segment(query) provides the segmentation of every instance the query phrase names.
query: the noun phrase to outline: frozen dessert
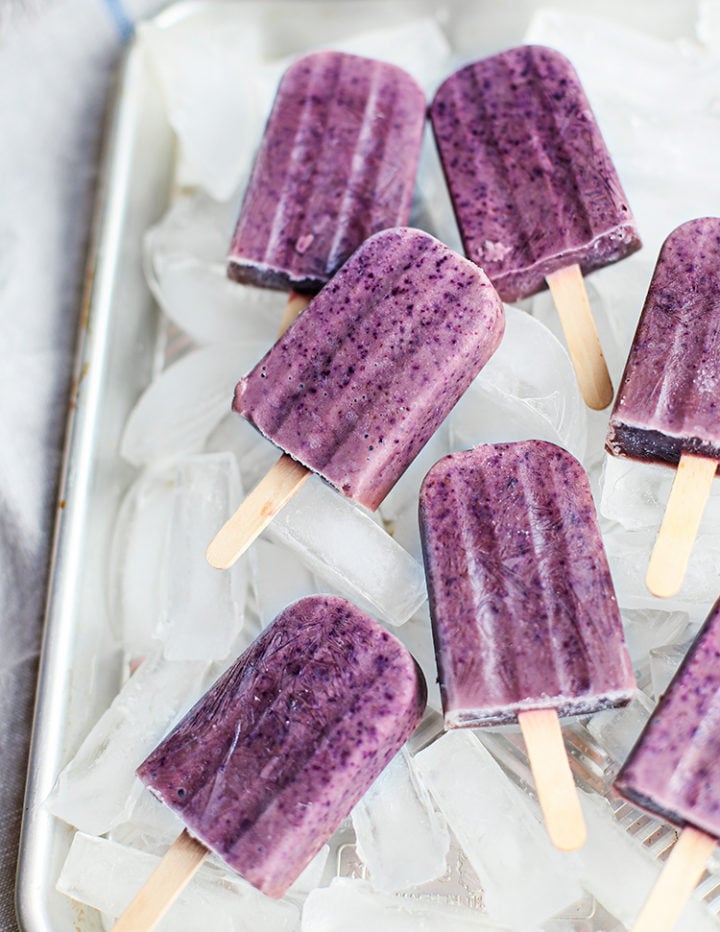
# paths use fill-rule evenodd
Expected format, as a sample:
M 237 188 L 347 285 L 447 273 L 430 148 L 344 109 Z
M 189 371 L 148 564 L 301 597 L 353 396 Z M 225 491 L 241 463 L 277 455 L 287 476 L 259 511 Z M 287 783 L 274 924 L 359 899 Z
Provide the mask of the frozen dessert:
M 274 897 L 282 896 L 411 734 L 423 714 L 426 698 L 425 682 L 413 658 L 396 638 L 350 603 L 338 597 L 325 595 L 306 597 L 285 609 L 138 768 L 140 779 L 183 820 L 189 832 L 262 892 Z
M 420 527 L 445 728 L 472 727 L 519 723 L 549 837 L 558 848 L 568 851 L 580 848 L 587 838 L 584 820 L 563 741 L 559 716 L 587 714 L 629 701 L 636 687 L 586 473 L 576 459 L 555 444 L 535 440 L 487 445 L 444 457 L 427 473 L 420 491 Z
M 553 708 L 560 716 L 587 714 L 629 701 L 636 687 L 587 476 L 577 460 L 561 448 L 547 442 L 533 441 L 483 446 L 445 457 L 430 470 L 420 490 L 420 521 L 441 693 L 446 727 L 473 727 L 514 722 L 522 711 Z
M 380 230 L 408 223 L 427 105 L 423 91 L 409 74 L 394 65 L 336 51 L 320 51 L 298 59 L 281 80 L 245 196 L 228 258 L 228 275 L 236 281 L 312 294 L 319 290 L 367 237 Z
M 690 825 L 715 837 L 720 837 L 720 685 L 720 600 L 714 605 L 706 622 L 617 777 L 614 786 L 624 797 L 680 827 Z
M 609 453 L 658 462 L 677 463 L 684 452 L 720 460 L 720 330 L 716 322 L 720 301 L 720 218 L 700 218 L 681 225 L 669 235 L 662 247 L 611 415 L 606 445 Z
M 347 496 L 375 510 L 499 345 L 504 329 L 504 307 L 482 270 L 426 233 L 410 228 L 397 228 L 377 233 L 363 244 L 252 371 L 237 384 L 233 407 L 295 460 L 324 477 Z
M 483 268 L 504 301 L 513 301 L 544 289 L 546 276 L 567 266 L 579 265 L 584 274 L 623 258 L 640 247 L 639 236 L 622 187 L 576 72 L 570 62 L 556 50 L 538 46 L 521 46 L 466 66 L 448 78 L 439 89 L 431 105 L 431 121 L 467 256 Z
M 720 239 L 720 218 L 702 218 L 685 223 L 672 232 L 663 244 L 630 352 L 608 428 L 606 447 L 610 453 L 653 462 L 679 464 L 658 537 L 650 558 L 646 580 L 650 592 L 660 597 L 671 597 L 680 590 L 720 458 L 720 410 L 717 399 L 720 388 L 720 333 L 714 321 L 718 306 Z

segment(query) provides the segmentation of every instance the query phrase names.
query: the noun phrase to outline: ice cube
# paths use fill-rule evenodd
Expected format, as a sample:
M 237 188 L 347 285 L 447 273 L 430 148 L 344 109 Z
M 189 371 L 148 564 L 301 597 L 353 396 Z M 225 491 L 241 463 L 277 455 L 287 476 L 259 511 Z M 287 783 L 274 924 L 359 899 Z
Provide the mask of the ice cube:
M 619 764 L 625 760 L 647 722 L 655 705 L 642 691 L 637 690 L 632 700 L 625 707 L 602 711 L 593 715 L 587 724 L 588 730 L 599 743 L 613 758 Z
M 256 560 L 256 597 L 258 612 L 263 626 L 269 625 L 288 604 L 306 596 L 315 594 L 320 590 L 314 576 L 300 561 L 297 556 L 284 546 L 261 537 L 253 545 L 251 556 Z
M 664 693 L 693 642 L 691 638 L 679 644 L 668 644 L 664 646 L 655 648 L 650 651 L 650 666 L 652 689 L 653 696 L 657 702 Z
M 276 338 L 278 324 L 287 298 L 283 293 L 240 285 L 229 280 L 226 273 L 226 257 L 237 213 L 237 205 L 218 205 L 201 192 L 191 196 L 181 197 L 170 209 L 161 222 L 145 234 L 146 276 L 152 292 L 168 317 L 197 343 L 256 341 L 268 348 Z
M 266 532 L 269 537 L 295 552 L 318 577 L 327 581 L 340 593 L 392 625 L 403 625 L 427 599 L 423 567 L 364 511 L 317 478 L 313 476 L 272 521 Z
M 526 795 L 512 783 L 476 736 L 469 731 L 454 731 L 447 734 L 415 756 L 416 767 L 465 852 L 481 883 L 489 917 L 519 929 L 534 929 L 581 897 L 583 891 L 576 880 L 572 855 L 562 854 L 553 847 L 535 809 Z
M 243 623 L 249 583 L 248 561 L 239 561 L 228 572 L 219 572 L 208 564 L 205 555 L 207 545 L 241 499 L 243 494 L 236 460 L 230 452 L 190 456 L 177 464 L 173 510 L 168 527 L 168 537 L 165 549 L 166 573 L 166 599 L 154 633 L 161 643 L 167 660 L 214 660 L 226 657 Z
M 250 342 L 206 347 L 189 353 L 160 374 L 143 393 L 128 417 L 121 441 L 121 456 L 133 465 L 160 464 L 188 454 L 200 452 L 206 440 L 230 409 L 236 382 L 262 357 L 264 346 Z
M 130 817 L 142 787 L 134 771 L 171 727 L 203 693 L 208 664 L 204 662 L 175 663 L 165 660 L 159 652 L 144 660 L 119 693 L 111 705 L 91 730 L 72 759 L 61 772 L 46 805 L 54 815 L 85 832 L 100 835 Z
M 130 488 L 123 499 L 115 521 L 109 568 L 110 608 L 115 629 L 131 662 L 146 655 L 158 646 L 152 634 L 162 610 L 163 586 L 157 583 L 162 580 L 165 569 L 164 557 L 168 525 L 172 511 L 174 493 L 172 473 L 159 474 L 144 472 Z
M 217 868 L 214 864 L 205 863 L 180 895 L 164 919 L 157 925 L 157 929 L 169 932 L 193 932 L 205 928 L 220 932 L 293 932 L 298 920 L 298 911 L 291 903 L 269 899 L 242 879 Z M 161 859 L 152 854 L 110 841 L 77 832 L 57 882 L 58 891 L 113 917 L 119 916 L 141 888 Z
M 689 617 L 686 612 L 668 612 L 657 610 L 646 610 L 638 611 L 628 610 L 623 613 L 623 620 L 627 645 L 632 661 L 639 687 L 650 693 L 651 674 L 650 667 L 650 652 L 660 646 L 674 644 L 686 639 Z
M 367 932 L 372 929 L 381 932 L 459 932 L 475 932 L 506 929 L 477 912 L 455 904 L 448 900 L 441 900 L 428 896 L 397 896 L 375 892 L 367 881 L 338 877 L 327 887 L 312 892 L 305 903 L 302 915 L 302 932 Z
M 157 74 L 165 97 L 169 120 L 179 138 L 181 153 L 180 185 L 202 185 L 216 200 L 225 200 L 236 190 L 242 178 L 248 171 L 275 93 L 277 75 L 273 68 L 269 75 L 262 56 L 262 35 L 257 25 L 238 17 L 228 16 L 224 20 L 207 18 L 200 30 L 196 17 L 182 17 L 170 26 L 147 22 L 138 24 L 138 34 Z
M 601 485 L 602 492 L 598 509 L 604 516 L 630 530 L 645 528 L 659 528 L 663 517 L 676 471 L 668 465 L 636 461 L 628 458 L 605 455 Z M 714 483 L 704 514 L 700 533 L 710 532 L 720 524 L 720 483 Z
M 501 345 L 448 417 L 452 449 L 465 449 L 485 442 L 503 442 L 531 438 L 545 439 L 563 446 L 580 459 L 584 457 L 587 431 L 587 417 L 570 359 L 565 349 L 543 324 L 516 308 L 506 306 L 506 331 Z
M 428 792 L 416 771 L 407 750 L 403 747 L 355 807 L 352 813 L 352 820 L 357 839 L 357 853 L 369 869 L 371 884 L 375 890 L 388 893 L 401 891 L 437 878 L 445 872 L 449 838 L 444 819 L 436 812 Z

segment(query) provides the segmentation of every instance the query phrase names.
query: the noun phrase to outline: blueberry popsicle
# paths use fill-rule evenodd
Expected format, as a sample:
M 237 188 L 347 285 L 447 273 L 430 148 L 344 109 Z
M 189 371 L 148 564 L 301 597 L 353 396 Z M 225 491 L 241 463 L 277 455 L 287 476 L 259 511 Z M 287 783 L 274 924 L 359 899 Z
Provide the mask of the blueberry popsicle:
M 442 458 L 427 474 L 420 492 L 420 526 L 445 723 L 447 728 L 487 726 L 521 722 L 550 836 L 559 847 L 575 847 L 585 836 L 574 824 L 557 825 L 544 787 L 533 729 L 538 721 L 551 729 L 565 776 L 555 775 L 552 781 L 570 780 L 571 806 L 577 804 L 558 726 L 558 716 L 579 715 L 626 703 L 635 691 L 634 679 L 587 477 L 578 461 L 563 449 L 540 440 L 482 446 Z
M 720 599 L 713 607 L 704 625 L 616 779 L 614 788 L 628 800 L 682 828 L 683 832 L 635 928 L 657 931 L 671 928 L 701 874 L 720 834 Z
M 425 709 L 426 687 L 417 663 L 397 639 L 353 605 L 340 597 L 321 595 L 296 601 L 283 611 L 138 768 L 138 775 L 154 794 L 179 816 L 197 853 L 195 869 L 209 849 L 266 895 L 281 898 L 413 731 Z M 116 928 L 143 929 L 131 904 Z
M 308 308 L 237 387 L 233 407 L 286 453 L 207 548 L 209 562 L 221 568 L 233 563 L 313 469 L 346 496 L 375 510 L 498 346 L 504 330 L 503 305 L 482 270 L 429 235 L 413 228 L 397 228 L 381 232 L 368 239 L 310 304 Z M 282 481 L 276 482 L 275 470 L 282 470 Z
M 640 239 L 618 176 L 575 70 L 564 55 L 540 46 L 521 46 L 469 65 L 449 77 L 439 88 L 430 110 L 433 130 L 467 256 L 483 268 L 503 299 L 511 302 L 541 290 L 547 282 L 551 288 L 585 400 L 591 407 L 604 408 L 612 400 L 612 388 L 581 276 L 626 256 L 640 247 Z
M 318 292 L 363 241 L 375 232 L 408 223 L 426 114 L 425 93 L 408 73 L 392 64 L 335 51 L 321 51 L 300 58 L 286 72 L 280 83 L 246 192 L 228 256 L 228 276 L 240 282 L 310 294 Z
M 606 447 L 610 454 L 679 465 L 665 516 L 648 568 L 647 585 L 657 596 L 671 596 L 679 591 L 720 456 L 720 331 L 717 321 L 720 299 L 720 218 L 700 218 L 688 222 L 675 229 L 663 243 L 609 422 Z

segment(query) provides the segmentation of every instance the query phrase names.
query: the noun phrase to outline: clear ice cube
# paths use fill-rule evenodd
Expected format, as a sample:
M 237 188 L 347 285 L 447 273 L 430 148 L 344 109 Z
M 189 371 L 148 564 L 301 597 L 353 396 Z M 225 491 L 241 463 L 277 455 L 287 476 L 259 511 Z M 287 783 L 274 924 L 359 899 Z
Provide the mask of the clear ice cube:
M 269 537 L 295 552 L 314 574 L 330 583 L 338 592 L 392 625 L 403 625 L 427 599 L 423 567 L 364 511 L 317 478 L 313 476 L 272 521 L 266 532 Z
M 527 796 L 509 780 L 498 764 L 474 734 L 466 729 L 448 733 L 415 756 L 416 767 L 467 856 L 481 883 L 489 916 L 495 920 L 523 930 L 534 929 L 581 897 L 582 890 L 576 879 L 571 855 L 559 853 L 552 845 Z
M 200 452 L 207 439 L 230 409 L 236 382 L 263 356 L 264 346 L 251 342 L 209 346 L 190 352 L 165 370 L 149 385 L 132 410 L 125 425 L 120 450 L 124 459 L 136 466 L 166 463 L 182 456 Z
M 352 813 L 352 820 L 357 840 L 357 853 L 369 870 L 371 884 L 375 890 L 388 893 L 401 891 L 437 878 L 445 872 L 449 838 L 444 819 L 436 812 L 429 794 L 417 772 L 407 750 L 403 747 L 355 807 Z
M 655 705 L 642 691 L 638 690 L 632 700 L 624 707 L 602 711 L 594 715 L 587 724 L 588 730 L 604 749 L 620 764 L 625 760 L 647 722 Z
M 208 564 L 205 555 L 207 545 L 243 497 L 237 461 L 231 453 L 193 455 L 178 462 L 175 475 L 175 494 L 165 550 L 166 569 L 164 606 L 154 634 L 161 643 L 167 660 L 217 660 L 226 657 L 243 623 L 249 583 L 248 561 L 239 560 L 229 571 L 220 572 Z
M 144 471 L 125 494 L 116 518 L 109 563 L 110 593 L 109 605 L 115 629 L 131 663 L 158 647 L 152 632 L 161 614 L 164 595 L 165 551 L 167 539 L 167 529 L 173 507 L 174 485 L 171 472 L 160 474 Z
M 204 662 L 175 663 L 165 660 L 159 652 L 143 661 L 118 694 L 112 704 L 91 730 L 71 760 L 61 772 L 45 805 L 55 815 L 84 832 L 102 834 L 129 818 L 143 788 L 134 771 L 169 730 L 200 696 L 207 684 L 204 678 L 209 665 Z
M 287 298 L 284 294 L 266 289 L 238 285 L 227 278 L 225 262 L 238 209 L 238 204 L 218 204 L 202 193 L 178 198 L 159 223 L 145 234 L 146 276 L 152 292 L 168 317 L 198 344 L 226 342 L 256 341 L 268 348 L 276 338 L 278 323 Z

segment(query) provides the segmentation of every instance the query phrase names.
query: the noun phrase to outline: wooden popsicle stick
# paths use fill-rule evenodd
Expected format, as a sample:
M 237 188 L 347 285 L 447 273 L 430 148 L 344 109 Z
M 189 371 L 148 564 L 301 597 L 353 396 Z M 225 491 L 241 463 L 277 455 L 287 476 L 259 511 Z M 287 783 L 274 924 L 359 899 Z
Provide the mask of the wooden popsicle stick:
M 550 274 L 546 277 L 561 323 L 584 402 L 592 409 L 601 410 L 609 405 L 613 397 L 613 388 L 602 349 L 579 265 L 575 264 Z
M 185 830 L 183 830 L 146 882 L 122 914 L 113 927 L 113 932 L 150 932 L 164 916 L 175 900 L 197 871 L 208 854 L 208 849 Z
M 312 472 L 284 452 L 275 464 L 247 497 L 210 543 L 206 551 L 206 558 L 213 567 L 227 570 L 242 554 L 259 535 L 272 519 L 309 478 Z
M 686 827 L 682 832 L 662 870 L 656 883 L 632 928 L 632 932 L 668 932 L 673 928 L 693 890 L 703 874 L 706 863 L 716 844 L 715 840 L 706 834 L 691 827 Z
M 550 839 L 557 848 L 564 851 L 571 851 L 582 847 L 587 837 L 585 822 L 562 736 L 558 715 L 553 708 L 520 712 L 518 718 L 528 755 L 538 797 Z
M 646 576 L 646 584 L 651 593 L 662 598 L 672 597 L 680 590 L 718 464 L 715 460 L 705 457 L 682 453 L 664 515 L 650 559 Z
M 307 307 L 311 300 L 310 296 L 300 294 L 294 291 L 290 291 L 288 299 L 278 331 L 277 338 L 281 337 L 290 326 L 297 318 L 303 310 Z

